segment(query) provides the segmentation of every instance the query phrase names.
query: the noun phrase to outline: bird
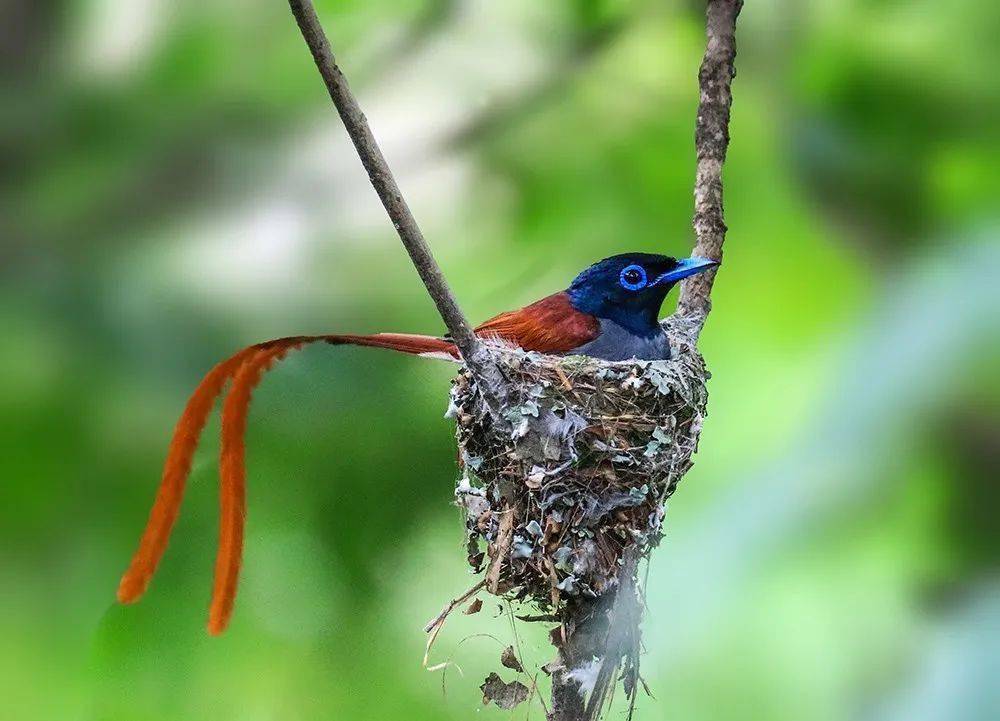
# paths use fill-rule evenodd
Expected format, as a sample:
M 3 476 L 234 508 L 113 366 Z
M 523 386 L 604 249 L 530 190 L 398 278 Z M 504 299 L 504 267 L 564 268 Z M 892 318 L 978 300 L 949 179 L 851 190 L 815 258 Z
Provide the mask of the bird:
M 218 635 L 227 628 L 233 612 L 242 557 L 246 504 L 245 434 L 252 392 L 266 371 L 292 351 L 312 342 L 382 348 L 407 354 L 461 361 L 461 353 L 449 337 L 396 333 L 380 333 L 368 335 L 335 334 L 285 337 L 248 346 L 214 366 L 204 377 L 190 397 L 176 425 L 163 468 L 160 485 L 138 547 L 118 587 L 117 598 L 122 603 L 135 603 L 145 593 L 165 550 L 176 519 L 199 440 L 218 397 L 229 384 L 221 409 L 220 487 L 220 527 L 208 624 L 209 634 Z M 600 260 L 579 273 L 567 288 L 514 311 L 502 313 L 476 327 L 475 335 L 535 352 L 554 355 L 584 355 L 607 361 L 670 359 L 670 343 L 658 320 L 659 310 L 670 289 L 682 279 L 718 266 L 718 261 L 700 257 L 678 258 L 650 253 L 624 253 Z

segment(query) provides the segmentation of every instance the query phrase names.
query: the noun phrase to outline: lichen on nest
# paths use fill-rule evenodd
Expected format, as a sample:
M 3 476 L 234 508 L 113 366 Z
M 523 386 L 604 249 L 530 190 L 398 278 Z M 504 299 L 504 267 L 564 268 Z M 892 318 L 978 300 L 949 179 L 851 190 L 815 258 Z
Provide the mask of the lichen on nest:
M 466 511 L 469 563 L 477 573 L 485 568 L 487 590 L 519 601 L 534 601 L 541 609 L 558 614 L 568 600 L 598 597 L 616 584 L 624 552 L 636 546 L 640 556 L 656 545 L 662 535 L 664 504 L 692 463 L 706 407 L 704 360 L 686 334 L 676 325 L 671 334 L 673 357 L 666 361 L 605 362 L 582 356 L 554 357 L 491 344 L 488 349 L 509 383 L 501 412 L 491 411 L 471 374 L 465 368 L 453 381 L 448 416 L 455 419 L 462 471 L 456 490 L 457 503 Z

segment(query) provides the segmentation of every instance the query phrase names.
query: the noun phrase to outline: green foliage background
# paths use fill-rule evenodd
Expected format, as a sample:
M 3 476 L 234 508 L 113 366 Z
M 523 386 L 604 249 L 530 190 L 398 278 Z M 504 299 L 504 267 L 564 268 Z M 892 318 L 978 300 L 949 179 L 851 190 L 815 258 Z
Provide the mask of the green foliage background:
M 114 591 L 146 517 L 173 422 L 201 373 L 237 347 L 274 336 L 312 332 L 439 331 L 441 326 L 352 153 L 284 3 L 225 0 L 68 0 L 4 5 L 0 29 L 0 571 L 0 717 L 8 719 L 235 720 L 500 718 L 503 712 L 481 706 L 477 687 L 515 634 L 495 603 L 449 622 L 431 658 L 454 661 L 446 679 L 422 669 L 423 623 L 467 584 L 460 518 L 450 504 L 456 469 L 446 406 L 448 366 L 369 350 L 315 348 L 296 354 L 270 374 L 256 397 L 249 435 L 250 498 L 247 555 L 234 626 L 219 640 L 203 633 L 215 540 L 216 424 L 207 435 L 170 550 L 146 599 L 133 608 L 114 605 Z M 731 232 L 703 348 L 712 370 L 710 413 L 696 465 L 670 504 L 667 539 L 652 560 L 644 670 L 656 699 L 640 699 L 638 719 L 986 721 L 997 718 L 1000 627 L 997 507 L 1000 133 L 1000 5 L 989 0 L 749 0 L 741 16 L 726 207 Z M 596 258 L 627 250 L 689 252 L 696 76 L 703 45 L 702 3 L 640 0 L 478 3 L 455 0 L 324 0 L 317 8 L 404 189 L 467 313 L 476 320 L 555 291 Z M 518 627 L 517 639 L 530 671 L 549 659 L 543 629 Z M 538 703 L 513 715 L 544 718 Z

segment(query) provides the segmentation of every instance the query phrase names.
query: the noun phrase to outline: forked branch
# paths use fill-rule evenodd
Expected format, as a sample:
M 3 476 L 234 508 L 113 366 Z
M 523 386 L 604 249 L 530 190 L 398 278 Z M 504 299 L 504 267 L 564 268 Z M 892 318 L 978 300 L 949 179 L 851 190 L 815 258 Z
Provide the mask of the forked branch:
M 341 70 L 337 65 L 310 0 L 289 0 L 292 12 L 360 158 L 413 263 L 460 351 L 482 389 L 499 399 L 505 385 L 499 371 L 483 351 L 449 289 L 404 199 Z M 707 0 L 706 48 L 699 75 L 700 94 L 695 136 L 697 153 L 694 225 L 696 237 L 695 255 L 721 260 L 726 231 L 723 213 L 722 170 L 728 148 L 732 82 L 735 72 L 735 23 L 743 4 L 743 0 Z M 592 602 L 580 602 L 562 618 L 560 655 L 562 671 L 553 675 L 552 708 L 545 713 L 550 721 L 578 721 L 597 718 L 604 707 L 605 691 L 613 684 L 623 653 L 624 635 L 619 628 L 627 620 L 638 629 L 637 614 L 621 614 L 623 621 L 614 624 L 614 610 L 605 607 L 615 599 L 609 594 Z M 677 313 L 687 320 L 696 340 L 711 308 L 710 295 L 716 272 L 709 271 L 684 281 Z M 601 686 L 585 706 L 579 682 L 568 672 L 592 661 L 601 657 Z M 433 634 L 456 603 L 452 602 L 430 626 Z M 630 694 L 639 680 L 637 661 L 632 672 Z M 627 581 L 634 579 L 634 566 L 629 566 Z M 626 581 L 620 588 L 632 589 Z

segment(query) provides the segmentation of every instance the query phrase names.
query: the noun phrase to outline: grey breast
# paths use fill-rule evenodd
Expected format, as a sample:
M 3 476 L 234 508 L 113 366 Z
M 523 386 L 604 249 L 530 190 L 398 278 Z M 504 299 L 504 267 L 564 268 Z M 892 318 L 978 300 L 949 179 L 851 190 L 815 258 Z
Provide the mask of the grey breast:
M 612 321 L 605 319 L 600 319 L 601 334 L 597 338 L 573 350 L 572 354 L 586 355 L 610 361 L 619 361 L 632 359 L 649 360 L 664 360 L 670 358 L 670 347 L 666 334 L 660 331 L 650 336 L 640 336 Z

